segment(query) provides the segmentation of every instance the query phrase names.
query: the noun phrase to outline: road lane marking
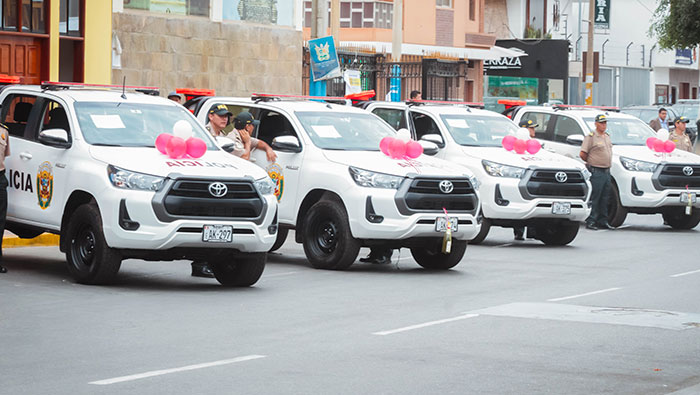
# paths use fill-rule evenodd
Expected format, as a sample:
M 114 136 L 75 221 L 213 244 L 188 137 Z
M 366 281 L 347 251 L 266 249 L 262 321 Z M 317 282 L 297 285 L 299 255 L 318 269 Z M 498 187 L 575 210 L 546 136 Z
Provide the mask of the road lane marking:
M 692 271 L 676 274 L 669 276 L 674 278 L 676 277 L 679 277 L 692 274 L 699 273 L 700 273 L 700 270 L 696 270 Z
M 555 302 L 582 297 L 592 295 L 619 290 L 622 288 L 607 288 L 609 289 L 605 289 L 586 293 L 574 295 L 558 298 L 549 299 L 546 301 L 551 302 Z
M 206 368 L 241 362 L 257 359 L 264 358 L 266 357 L 262 355 L 250 355 L 246 356 L 222 360 L 211 362 L 192 365 L 176 368 L 151 371 L 132 375 L 124 376 L 91 382 L 88 384 L 101 385 L 107 385 L 157 376 L 180 372 Z
M 418 329 L 430 326 L 442 324 L 465 319 L 472 318 L 479 316 L 479 314 L 465 314 L 463 315 L 446 319 L 428 322 L 390 330 L 371 333 L 374 335 L 384 336 L 407 331 Z

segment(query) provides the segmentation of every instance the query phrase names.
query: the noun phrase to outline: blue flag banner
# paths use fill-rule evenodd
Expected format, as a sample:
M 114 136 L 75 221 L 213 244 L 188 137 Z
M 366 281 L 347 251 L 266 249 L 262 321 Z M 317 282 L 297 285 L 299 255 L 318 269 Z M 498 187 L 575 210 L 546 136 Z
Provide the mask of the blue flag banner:
M 336 50 L 332 36 L 309 40 L 310 61 L 313 81 L 317 81 L 340 77 L 341 73 L 340 66 Z

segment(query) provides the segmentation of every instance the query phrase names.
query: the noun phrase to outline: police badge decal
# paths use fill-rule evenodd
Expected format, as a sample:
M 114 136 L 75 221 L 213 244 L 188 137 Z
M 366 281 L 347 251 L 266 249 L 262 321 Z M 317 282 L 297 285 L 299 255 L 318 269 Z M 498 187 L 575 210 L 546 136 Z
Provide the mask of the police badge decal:
M 275 184 L 275 189 L 274 194 L 278 202 L 280 201 L 283 194 L 284 188 L 284 177 L 282 167 L 276 163 L 274 163 L 266 167 L 266 171 L 271 179 Z
M 52 198 L 53 190 L 53 173 L 51 164 L 47 160 L 39 166 L 37 174 L 37 192 L 38 204 L 43 210 L 49 207 Z

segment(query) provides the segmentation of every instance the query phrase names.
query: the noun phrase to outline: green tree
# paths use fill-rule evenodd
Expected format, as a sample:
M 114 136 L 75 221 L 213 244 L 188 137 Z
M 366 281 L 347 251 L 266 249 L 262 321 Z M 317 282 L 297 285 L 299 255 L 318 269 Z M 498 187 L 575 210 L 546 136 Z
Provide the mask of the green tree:
M 660 0 L 652 18 L 652 24 L 650 28 L 650 34 L 656 36 L 660 47 L 665 49 L 691 48 L 700 44 L 700 0 Z

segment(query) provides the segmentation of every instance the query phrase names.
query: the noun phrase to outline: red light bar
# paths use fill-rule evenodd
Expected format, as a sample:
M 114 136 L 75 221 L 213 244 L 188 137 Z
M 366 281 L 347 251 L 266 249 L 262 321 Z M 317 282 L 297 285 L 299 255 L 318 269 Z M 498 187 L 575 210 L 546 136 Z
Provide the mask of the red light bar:
M 355 101 L 364 101 L 368 100 L 373 97 L 376 96 L 376 92 L 373 90 L 367 90 L 369 91 L 364 91 L 357 93 L 349 94 L 345 95 L 345 98 Z
M 525 100 L 504 99 L 503 99 L 501 99 L 496 102 L 499 104 L 509 105 L 514 106 L 521 105 L 525 105 L 527 104 Z
M 0 83 L 5 84 L 17 84 L 21 81 L 20 80 L 19 76 L 12 76 L 4 74 L 0 74 Z
M 199 89 L 181 88 L 176 89 L 176 93 L 185 95 L 185 101 L 188 101 L 194 98 L 206 96 L 215 96 L 215 89 Z
M 154 91 L 158 91 L 160 89 L 158 87 L 138 86 L 109 85 L 105 84 L 91 84 L 72 82 L 43 81 L 41 84 L 42 88 L 46 89 L 50 89 L 51 87 L 62 88 L 66 89 L 72 87 L 86 87 L 109 88 L 120 88 L 135 90 L 139 89 L 142 90 Z

